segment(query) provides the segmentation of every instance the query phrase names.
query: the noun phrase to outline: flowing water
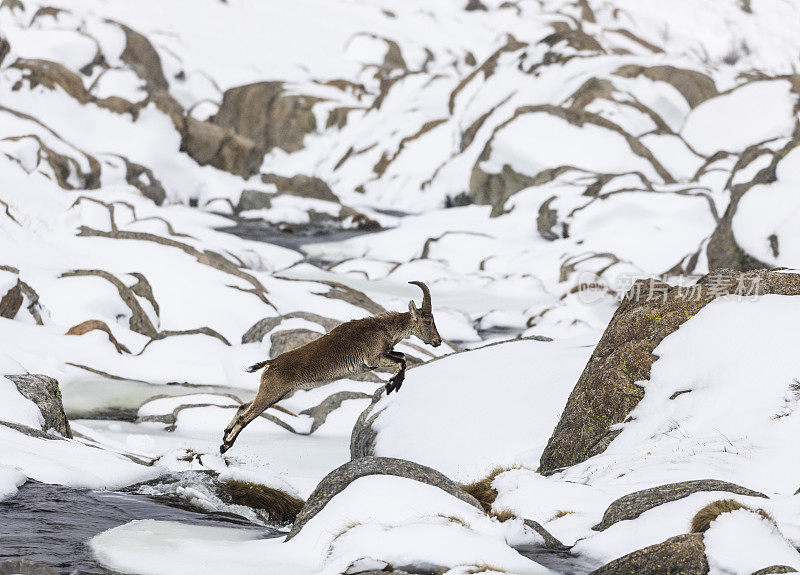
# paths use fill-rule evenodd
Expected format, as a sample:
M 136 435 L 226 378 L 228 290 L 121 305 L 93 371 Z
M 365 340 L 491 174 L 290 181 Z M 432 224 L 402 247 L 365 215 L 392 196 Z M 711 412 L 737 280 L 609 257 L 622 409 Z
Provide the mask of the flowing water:
M 136 519 L 150 519 L 257 530 L 265 537 L 278 536 L 279 532 L 263 527 L 258 527 L 238 517 L 221 514 L 199 512 L 177 507 L 171 502 L 136 494 L 78 489 L 29 481 L 21 487 L 17 495 L 0 503 L 0 573 L 4 573 L 2 565 L 5 560 L 26 560 L 54 568 L 58 573 L 91 575 L 111 573 L 95 561 L 87 544 L 89 539 L 101 532 Z M 245 401 L 252 398 L 252 391 L 208 386 L 168 385 L 153 385 L 142 382 L 94 377 L 88 377 L 63 386 L 62 393 L 65 410 L 70 418 L 105 419 L 132 421 L 140 404 L 156 395 L 182 395 L 196 393 L 233 393 Z
M 549 549 L 539 546 L 534 547 L 522 547 L 517 549 L 521 554 L 561 575 L 587 575 L 602 565 L 595 562 L 573 554 L 569 550 Z
M 217 228 L 217 230 L 235 235 L 243 238 L 272 244 L 298 251 L 305 244 L 321 242 L 331 242 L 345 240 L 360 235 L 382 231 L 378 229 L 365 230 L 359 229 L 343 229 L 334 225 L 307 223 L 281 227 L 259 219 L 237 218 L 235 226 Z
M 234 527 L 256 530 L 265 538 L 279 536 L 280 532 L 262 527 L 256 527 L 246 521 L 227 515 L 196 512 L 168 505 L 164 502 L 143 496 L 114 492 L 93 491 L 32 482 L 22 485 L 17 495 L 0 503 L 0 567 L 5 560 L 23 559 L 52 567 L 59 573 L 71 574 L 76 571 L 82 575 L 99 575 L 113 573 L 96 562 L 87 542 L 98 533 L 136 519 L 152 519 L 210 526 Z

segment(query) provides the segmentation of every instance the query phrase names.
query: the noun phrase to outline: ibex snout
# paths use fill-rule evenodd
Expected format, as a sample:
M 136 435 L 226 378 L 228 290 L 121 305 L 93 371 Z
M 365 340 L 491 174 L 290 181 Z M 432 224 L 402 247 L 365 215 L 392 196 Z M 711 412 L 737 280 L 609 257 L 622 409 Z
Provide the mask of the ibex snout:
M 412 333 L 418 337 L 427 344 L 437 347 L 441 345 L 442 341 L 435 324 L 432 312 L 432 308 L 430 292 L 427 286 L 423 282 L 413 281 L 409 283 L 419 286 L 423 292 L 423 300 L 421 308 L 417 308 L 413 300 L 409 302 L 409 310 L 411 314 L 413 325 Z

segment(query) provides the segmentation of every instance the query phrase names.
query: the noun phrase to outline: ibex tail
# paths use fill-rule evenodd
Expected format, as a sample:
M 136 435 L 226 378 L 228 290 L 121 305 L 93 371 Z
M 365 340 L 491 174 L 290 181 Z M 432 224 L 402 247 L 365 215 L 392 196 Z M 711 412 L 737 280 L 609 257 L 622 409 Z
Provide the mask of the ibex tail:
M 266 361 L 259 362 L 250 366 L 246 368 L 245 367 L 245 372 L 252 373 L 266 366 L 268 366 L 271 360 L 264 360 Z

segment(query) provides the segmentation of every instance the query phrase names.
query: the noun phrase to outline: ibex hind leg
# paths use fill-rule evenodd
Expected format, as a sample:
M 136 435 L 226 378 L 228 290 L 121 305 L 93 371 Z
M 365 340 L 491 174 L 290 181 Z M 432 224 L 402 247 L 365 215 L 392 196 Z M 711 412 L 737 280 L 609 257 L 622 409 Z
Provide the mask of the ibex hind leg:
M 229 433 L 240 420 L 243 413 L 251 404 L 253 402 L 246 402 L 241 405 L 238 409 L 235 415 L 229 424 L 225 429 L 225 434 Z
M 262 384 L 256 397 L 242 410 L 241 408 L 223 435 L 223 442 L 220 448 L 220 452 L 224 453 L 232 446 L 243 429 L 264 411 L 284 397 L 289 392 L 283 386 L 279 386 L 272 382 L 267 389 L 267 382 L 262 379 Z

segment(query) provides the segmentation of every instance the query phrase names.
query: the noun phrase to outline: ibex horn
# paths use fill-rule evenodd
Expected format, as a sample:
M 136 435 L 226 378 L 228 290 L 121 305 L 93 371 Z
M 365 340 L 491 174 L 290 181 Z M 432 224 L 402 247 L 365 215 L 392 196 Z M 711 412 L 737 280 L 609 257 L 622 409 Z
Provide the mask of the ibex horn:
M 422 304 L 421 311 L 426 314 L 430 314 L 432 312 L 431 297 L 430 292 L 428 288 L 423 282 L 417 281 L 410 281 L 409 284 L 417 285 L 423 292 L 423 299 Z

